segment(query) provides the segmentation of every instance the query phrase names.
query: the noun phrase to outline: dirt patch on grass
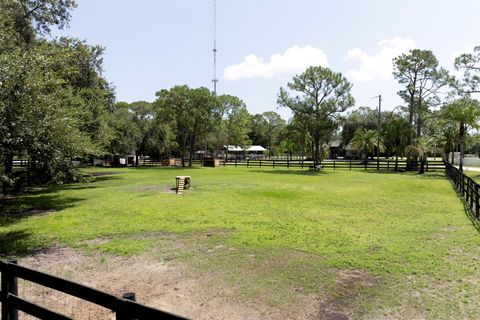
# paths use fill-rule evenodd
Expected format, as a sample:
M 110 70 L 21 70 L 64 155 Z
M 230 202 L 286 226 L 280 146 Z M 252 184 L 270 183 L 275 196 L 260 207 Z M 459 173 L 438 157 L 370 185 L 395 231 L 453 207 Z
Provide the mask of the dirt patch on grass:
M 5 210 L 4 212 L 0 213 L 0 218 L 12 218 L 19 219 L 28 217 L 33 216 L 41 216 L 51 214 L 57 212 L 57 210 L 51 209 L 26 209 L 24 210 L 11 211 Z M 0 209 L 2 209 L 1 205 Z
M 299 297 L 298 303 L 280 307 L 266 305 L 253 301 L 245 300 L 239 297 L 234 287 L 225 286 L 222 279 L 215 279 L 218 274 L 191 272 L 186 264 L 177 263 L 166 263 L 154 255 L 146 254 L 133 257 L 123 257 L 101 254 L 88 254 L 66 247 L 56 247 L 19 260 L 19 264 L 87 285 L 118 296 L 128 292 L 136 292 L 137 302 L 194 319 L 308 319 L 314 313 L 317 299 L 315 295 L 305 295 L 301 292 L 294 293 Z M 109 310 L 101 310 L 97 307 L 84 302 L 71 305 L 70 298 L 60 293 L 47 292 L 42 288 L 19 283 L 21 293 L 37 303 L 62 313 L 82 319 L 114 319 L 114 315 Z
M 336 275 L 336 282 L 334 287 L 324 299 L 320 301 L 317 313 L 314 319 L 323 320 L 346 320 L 355 318 L 359 318 L 362 316 L 362 312 L 359 308 L 362 292 L 366 288 L 378 287 L 383 279 L 380 277 L 375 277 L 369 274 L 368 272 L 359 270 L 332 270 Z
M 123 174 L 124 172 L 107 171 L 104 171 L 100 172 L 91 172 L 88 174 L 94 177 L 108 176 L 109 175 Z
M 80 251 L 65 247 L 57 247 L 20 259 L 20 264 L 90 286 L 117 296 L 134 291 L 138 302 L 192 319 L 299 319 L 340 320 L 356 318 L 361 314 L 361 306 L 363 290 L 381 285 L 381 278 L 371 276 L 368 272 L 357 270 L 337 270 L 321 269 L 316 265 L 323 257 L 295 250 L 252 251 L 248 248 L 236 247 L 223 241 L 235 231 L 231 229 L 207 229 L 189 236 L 163 232 L 146 232 L 132 236 L 132 240 L 154 240 L 156 246 L 147 252 L 129 257 Z M 45 293 L 45 289 L 30 287 L 22 292 L 35 298 L 42 297 L 39 303 L 57 311 L 79 319 L 114 319 L 114 315 L 109 311 L 84 302 L 73 305 L 63 294 Z M 100 238 L 84 241 L 89 245 L 104 245 L 111 239 Z M 324 281 L 328 275 L 334 279 L 333 283 Z
M 176 194 L 176 188 L 171 186 L 172 185 L 148 185 L 146 186 L 134 186 L 126 188 L 124 190 L 132 192 L 145 192 L 154 191 L 162 193 L 167 193 Z

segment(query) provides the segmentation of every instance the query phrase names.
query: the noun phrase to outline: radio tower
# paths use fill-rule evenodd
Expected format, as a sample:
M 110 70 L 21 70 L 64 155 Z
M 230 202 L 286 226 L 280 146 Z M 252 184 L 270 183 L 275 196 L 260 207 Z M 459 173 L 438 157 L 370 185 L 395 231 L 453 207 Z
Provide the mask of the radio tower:
M 213 60 L 214 60 L 213 64 L 214 72 L 212 81 L 214 86 L 214 90 L 213 91 L 216 96 L 217 92 L 217 84 L 219 81 L 216 76 L 216 56 L 217 52 L 216 45 L 216 0 L 214 0 L 214 36 L 213 55 Z

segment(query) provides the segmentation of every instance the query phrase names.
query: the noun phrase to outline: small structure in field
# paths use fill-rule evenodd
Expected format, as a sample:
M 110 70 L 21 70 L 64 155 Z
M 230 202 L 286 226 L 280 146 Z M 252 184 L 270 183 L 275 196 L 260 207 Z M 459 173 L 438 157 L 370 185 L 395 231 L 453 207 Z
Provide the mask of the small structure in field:
M 191 176 L 176 176 L 176 188 L 177 194 L 182 194 L 184 190 L 186 190 L 190 188 L 191 184 Z
M 176 166 L 176 162 L 175 158 L 166 158 L 162 160 L 162 165 L 165 166 Z
M 220 159 L 218 159 L 211 157 L 204 157 L 202 162 L 203 166 L 208 167 L 219 167 L 220 165 Z

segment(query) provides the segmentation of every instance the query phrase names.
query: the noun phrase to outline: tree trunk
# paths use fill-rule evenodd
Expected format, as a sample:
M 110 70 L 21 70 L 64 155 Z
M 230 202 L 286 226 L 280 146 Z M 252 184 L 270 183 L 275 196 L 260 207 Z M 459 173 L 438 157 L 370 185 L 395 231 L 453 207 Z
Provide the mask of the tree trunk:
M 420 97 L 418 102 L 417 121 L 416 135 L 417 139 L 421 137 L 422 127 L 422 119 L 421 112 L 422 114 L 421 105 L 422 107 L 421 100 L 422 90 L 420 90 L 419 97 Z
M 196 142 L 195 135 L 192 135 L 190 139 L 190 146 L 189 163 L 189 167 L 193 166 L 192 165 L 193 155 L 195 151 L 195 146 Z
M 320 142 L 318 138 L 315 138 L 314 149 L 314 165 L 316 168 L 319 164 L 319 152 Z
M 464 159 L 463 161 L 464 154 L 464 150 L 465 140 L 464 142 L 465 134 L 465 126 L 463 122 L 461 122 L 460 125 L 459 133 L 460 147 L 459 167 L 459 169 L 462 173 L 463 171 L 463 165 Z
M 398 169 L 398 147 L 395 153 L 395 167 L 394 171 L 396 171 L 397 173 Z
M 425 166 L 425 162 L 426 162 L 423 158 L 420 162 L 420 169 L 419 174 L 423 174 L 425 172 L 424 170 Z
M 185 141 L 182 141 L 181 148 L 181 161 L 182 167 L 185 167 L 185 157 L 186 145 Z
M 8 175 L 12 174 L 13 170 L 13 154 L 8 153 L 4 155 L 4 165 L 5 169 L 4 173 L 7 175 Z

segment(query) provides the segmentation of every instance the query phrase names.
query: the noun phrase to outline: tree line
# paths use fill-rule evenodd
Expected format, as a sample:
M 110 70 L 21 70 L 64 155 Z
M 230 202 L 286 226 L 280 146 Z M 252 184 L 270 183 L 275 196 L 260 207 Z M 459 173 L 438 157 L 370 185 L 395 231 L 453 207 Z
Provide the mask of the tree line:
M 71 160 L 131 153 L 138 155 L 148 155 L 155 158 L 175 156 L 182 158 L 182 165 L 190 165 L 196 150 L 203 150 L 212 153 L 225 145 L 247 146 L 260 145 L 266 148 L 268 155 L 295 154 L 309 157 L 319 164 L 325 156 L 328 143 L 338 139 L 344 148 L 349 147 L 359 149 L 367 156 L 373 156 L 376 150 L 389 157 L 407 156 L 410 169 L 417 169 L 422 173 L 427 154 L 441 149 L 445 160 L 453 150 L 478 152 L 478 137 L 472 129 L 477 128 L 480 115 L 480 106 L 476 96 L 480 90 L 480 46 L 469 54 L 463 54 L 455 59 L 454 64 L 461 77 L 455 77 L 440 66 L 434 54 L 429 50 L 414 49 L 393 59 L 393 76 L 403 87 L 398 93 L 405 103 L 390 111 L 383 111 L 379 116 L 375 108 L 361 107 L 347 113 L 355 104 L 351 91 L 352 85 L 342 74 L 320 66 L 313 66 L 293 78 L 284 88 L 280 88 L 277 98 L 278 106 L 290 109 L 293 115 L 287 122 L 274 111 L 251 115 L 241 98 L 225 94 L 217 96 L 206 88 L 191 88 L 185 85 L 180 85 L 158 91 L 154 102 L 115 102 L 115 89 L 102 75 L 104 49 L 74 38 L 64 37 L 53 39 L 49 37 L 52 28 L 63 28 L 69 24 L 71 10 L 77 6 L 73 0 L 0 0 L 0 159 L 4 165 L 0 178 L 4 186 L 14 185 L 16 177 L 12 167 L 15 156 L 27 156 L 31 161 L 31 171 L 40 183 L 75 181 L 81 177 Z M 380 122 L 381 128 L 378 142 L 377 129 Z

